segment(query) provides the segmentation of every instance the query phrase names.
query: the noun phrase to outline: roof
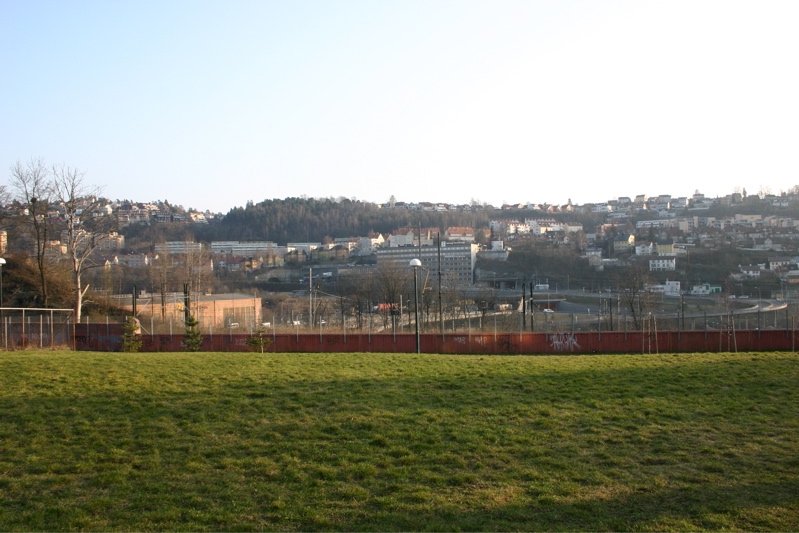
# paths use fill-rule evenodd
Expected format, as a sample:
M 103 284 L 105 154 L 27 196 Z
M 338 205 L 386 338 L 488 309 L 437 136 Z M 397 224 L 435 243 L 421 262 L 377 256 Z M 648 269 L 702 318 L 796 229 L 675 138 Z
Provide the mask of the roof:
M 257 297 L 252 295 L 240 293 L 222 293 L 218 294 L 200 294 L 198 300 L 203 302 L 212 301 L 237 300 L 253 299 L 257 299 Z

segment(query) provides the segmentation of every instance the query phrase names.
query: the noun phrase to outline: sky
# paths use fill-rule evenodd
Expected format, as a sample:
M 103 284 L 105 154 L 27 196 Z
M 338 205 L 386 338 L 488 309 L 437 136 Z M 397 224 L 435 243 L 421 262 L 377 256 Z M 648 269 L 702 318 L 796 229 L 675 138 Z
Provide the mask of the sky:
M 667 0 L 481 0 L 156 0 L 0 0 L 0 184 L 9 183 L 11 166 L 37 158 L 86 171 L 86 181 L 103 187 L 106 198 L 142 201 L 163 200 L 204 211 L 226 212 L 249 201 L 302 196 L 385 201 L 469 203 L 587 203 L 643 194 L 724 196 L 736 190 L 781 192 L 799 182 L 799 1 Z

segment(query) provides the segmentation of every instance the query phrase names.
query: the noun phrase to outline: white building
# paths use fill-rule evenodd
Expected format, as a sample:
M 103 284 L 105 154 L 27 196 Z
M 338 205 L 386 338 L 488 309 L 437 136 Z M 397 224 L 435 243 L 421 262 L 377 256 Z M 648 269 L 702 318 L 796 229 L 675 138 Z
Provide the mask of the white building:
M 662 284 L 657 284 L 646 287 L 653 292 L 662 293 L 668 296 L 680 296 L 681 292 L 681 281 L 668 281 L 668 280 Z
M 676 258 L 672 257 L 661 257 L 649 260 L 649 271 L 672 271 L 676 270 Z
M 377 236 L 373 237 L 361 237 L 358 242 L 357 249 L 359 255 L 370 255 L 374 253 L 376 249 L 383 245 L 385 243 L 385 239 L 383 238 L 382 234 L 378 234 Z
M 199 252 L 203 250 L 203 246 L 201 243 L 197 243 L 185 241 L 168 241 L 164 243 L 157 243 L 155 246 L 155 251 L 162 254 L 166 253 L 173 254 L 183 254 L 195 252 Z
M 277 244 L 269 241 L 251 241 L 247 242 L 235 241 L 215 241 L 210 243 L 210 248 L 213 254 L 243 256 L 247 257 L 261 254 L 276 253 L 277 249 Z

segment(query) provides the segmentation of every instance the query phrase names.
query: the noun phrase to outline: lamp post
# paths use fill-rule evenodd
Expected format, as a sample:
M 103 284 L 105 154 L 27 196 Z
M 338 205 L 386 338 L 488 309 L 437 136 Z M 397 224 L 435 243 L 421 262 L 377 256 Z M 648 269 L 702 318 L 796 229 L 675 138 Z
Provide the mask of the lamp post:
M 4 311 L 3 309 L 4 305 L 3 292 L 2 271 L 2 267 L 6 262 L 5 258 L 0 258 L 0 323 L 4 329 L 3 328 L 4 334 L 5 345 L 7 348 L 7 339 L 5 339 L 5 331 Z
M 2 266 L 6 264 L 6 260 L 4 258 L 0 258 L 0 308 L 2 308 L 4 303 L 3 298 L 3 293 L 2 274 Z
M 413 267 L 414 279 L 414 288 L 415 310 L 415 320 L 416 342 L 416 348 L 417 354 L 421 353 L 420 348 L 419 316 L 419 306 L 418 283 L 418 270 L 422 263 L 419 259 L 414 258 L 410 262 L 410 266 Z

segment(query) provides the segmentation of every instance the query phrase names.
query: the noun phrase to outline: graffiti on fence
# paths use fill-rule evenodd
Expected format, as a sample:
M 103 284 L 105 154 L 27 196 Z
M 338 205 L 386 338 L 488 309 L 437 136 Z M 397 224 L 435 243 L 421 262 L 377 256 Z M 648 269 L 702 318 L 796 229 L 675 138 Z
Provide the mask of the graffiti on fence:
M 121 337 L 117 335 L 107 336 L 109 335 L 97 335 L 92 337 L 97 341 L 99 345 L 116 345 L 121 344 Z
M 466 344 L 466 337 L 457 336 L 459 337 L 453 337 L 454 342 L 461 344 Z
M 518 346 L 508 339 L 503 337 L 498 340 L 498 345 L 499 351 L 507 353 L 518 353 Z
M 556 351 L 561 352 L 579 350 L 581 347 L 575 338 L 573 333 L 557 333 L 551 335 L 551 347 Z

